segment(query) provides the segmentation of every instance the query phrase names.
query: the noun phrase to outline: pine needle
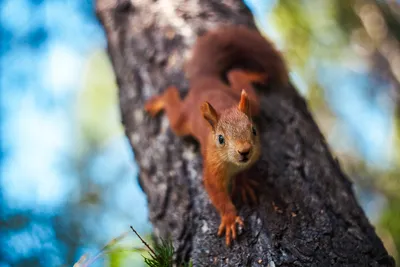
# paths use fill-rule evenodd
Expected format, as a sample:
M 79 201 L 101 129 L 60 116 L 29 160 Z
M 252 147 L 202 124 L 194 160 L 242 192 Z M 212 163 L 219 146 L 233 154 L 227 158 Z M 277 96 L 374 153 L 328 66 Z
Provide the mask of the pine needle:
M 131 227 L 132 231 L 137 235 L 145 246 L 149 249 L 150 253 L 150 258 L 147 258 L 143 256 L 145 263 L 150 267 L 171 267 L 172 265 L 173 255 L 174 251 L 173 246 L 171 241 L 166 241 L 162 239 L 160 244 L 156 244 L 154 248 L 154 250 L 145 242 L 135 230 L 131 225 Z

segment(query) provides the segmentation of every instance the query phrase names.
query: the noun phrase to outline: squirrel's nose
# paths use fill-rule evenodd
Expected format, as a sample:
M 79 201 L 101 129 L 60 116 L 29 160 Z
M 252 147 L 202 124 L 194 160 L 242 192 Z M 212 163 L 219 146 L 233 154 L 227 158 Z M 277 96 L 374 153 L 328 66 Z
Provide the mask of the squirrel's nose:
M 249 144 L 244 146 L 239 149 L 238 148 L 238 152 L 241 156 L 245 157 L 248 156 L 251 150 L 251 145 Z
M 249 155 L 250 151 L 250 149 L 249 149 L 245 151 L 238 151 L 240 155 L 244 157 Z

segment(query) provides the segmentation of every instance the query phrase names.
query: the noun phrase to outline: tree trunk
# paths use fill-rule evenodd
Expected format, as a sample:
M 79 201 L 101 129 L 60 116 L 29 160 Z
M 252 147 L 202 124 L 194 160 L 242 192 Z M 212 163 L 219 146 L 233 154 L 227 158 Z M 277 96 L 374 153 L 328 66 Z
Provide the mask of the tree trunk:
M 140 169 L 139 181 L 148 198 L 150 220 L 157 238 L 171 237 L 176 251 L 176 260 L 191 259 L 196 266 L 394 266 L 394 262 L 386 251 L 356 200 L 350 183 L 331 154 L 324 139 L 309 112 L 304 99 L 292 88 L 265 88 L 260 94 L 262 111 L 258 120 L 263 148 L 262 157 L 251 172 L 262 184 L 259 189 L 260 204 L 253 207 L 237 203 L 239 215 L 245 220 L 245 229 L 240 230 L 238 238 L 229 249 L 225 246 L 224 239 L 216 236 L 220 219 L 202 185 L 202 162 L 197 143 L 189 138 L 183 139 L 172 134 L 165 114 L 152 119 L 143 111 L 144 102 L 152 96 L 161 92 L 169 85 L 176 85 L 184 96 L 188 89 L 183 70 L 185 56 L 198 35 L 220 23 L 240 24 L 255 27 L 250 11 L 239 0 L 175 0 L 97 0 L 96 9 L 99 18 L 106 31 L 109 53 L 117 79 L 122 120 Z

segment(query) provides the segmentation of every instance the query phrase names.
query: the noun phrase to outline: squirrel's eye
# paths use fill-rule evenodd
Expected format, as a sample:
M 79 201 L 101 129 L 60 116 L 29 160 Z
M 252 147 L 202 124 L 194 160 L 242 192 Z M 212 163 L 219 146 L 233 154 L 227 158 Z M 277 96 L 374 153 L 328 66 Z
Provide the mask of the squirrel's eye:
M 218 136 L 218 141 L 221 145 L 224 144 L 224 137 L 221 135 Z
M 252 126 L 252 132 L 255 137 L 257 134 L 256 130 L 254 126 Z

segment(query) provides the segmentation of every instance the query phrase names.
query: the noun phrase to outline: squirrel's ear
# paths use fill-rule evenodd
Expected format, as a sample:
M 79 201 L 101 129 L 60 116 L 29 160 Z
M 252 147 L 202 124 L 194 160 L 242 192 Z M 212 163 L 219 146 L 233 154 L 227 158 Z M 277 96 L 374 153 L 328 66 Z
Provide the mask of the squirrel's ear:
M 218 116 L 215 110 L 210 103 L 206 102 L 204 102 L 201 106 L 200 108 L 203 116 L 211 126 L 214 130 L 218 121 Z
M 243 89 L 241 93 L 241 96 L 240 101 L 238 107 L 238 109 L 250 117 L 250 103 L 248 97 L 248 96 L 245 90 Z

